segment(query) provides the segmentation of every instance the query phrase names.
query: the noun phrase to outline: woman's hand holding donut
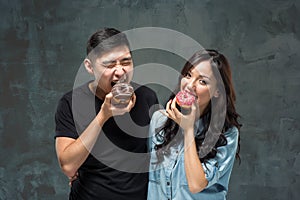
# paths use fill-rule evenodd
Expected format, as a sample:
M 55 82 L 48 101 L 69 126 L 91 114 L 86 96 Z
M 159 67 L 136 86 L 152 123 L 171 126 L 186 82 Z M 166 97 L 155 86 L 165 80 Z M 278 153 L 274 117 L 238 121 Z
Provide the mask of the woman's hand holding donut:
M 164 115 L 173 120 L 185 131 L 186 131 L 191 128 L 194 128 L 194 124 L 196 116 L 197 110 L 198 110 L 196 104 L 194 103 L 192 104 L 190 113 L 186 115 L 183 115 L 176 107 L 176 100 L 174 97 L 174 99 L 169 101 L 166 106 L 166 112 L 163 112 Z

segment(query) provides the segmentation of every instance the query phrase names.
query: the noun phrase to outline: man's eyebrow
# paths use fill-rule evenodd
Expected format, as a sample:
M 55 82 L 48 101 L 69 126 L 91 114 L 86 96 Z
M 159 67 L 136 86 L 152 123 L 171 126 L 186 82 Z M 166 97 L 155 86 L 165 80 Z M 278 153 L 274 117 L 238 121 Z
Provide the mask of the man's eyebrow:
M 108 61 L 104 61 L 101 63 L 106 64 L 114 63 L 117 61 L 115 60 L 106 60 Z M 132 60 L 132 57 L 130 56 L 128 57 L 123 58 L 119 61 Z
M 132 57 L 126 57 L 122 59 L 121 60 L 121 61 L 128 60 L 132 60 Z

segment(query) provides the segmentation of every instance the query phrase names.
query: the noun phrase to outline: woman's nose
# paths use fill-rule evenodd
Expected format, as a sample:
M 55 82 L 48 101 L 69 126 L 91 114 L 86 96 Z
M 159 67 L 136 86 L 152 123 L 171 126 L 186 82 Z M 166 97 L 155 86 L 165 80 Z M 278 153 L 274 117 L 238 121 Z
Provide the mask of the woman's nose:
M 194 89 L 194 80 L 189 80 L 187 83 L 187 88 L 191 90 Z

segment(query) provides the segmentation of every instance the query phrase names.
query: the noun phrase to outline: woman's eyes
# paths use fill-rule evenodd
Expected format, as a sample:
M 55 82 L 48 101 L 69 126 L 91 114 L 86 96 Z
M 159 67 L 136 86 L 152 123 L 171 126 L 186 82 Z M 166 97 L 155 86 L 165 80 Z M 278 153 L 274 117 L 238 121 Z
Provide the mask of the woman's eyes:
M 207 82 L 206 81 L 202 79 L 203 80 L 199 80 L 200 84 L 205 85 L 207 85 Z
M 185 76 L 186 78 L 190 78 L 191 76 L 190 72 L 189 74 L 188 72 Z
M 206 80 L 205 82 L 205 80 L 200 78 L 199 81 L 200 84 L 203 85 L 207 85 L 208 84 Z M 189 73 L 188 72 L 185 76 L 185 78 L 189 79 L 190 78 L 193 76 Z

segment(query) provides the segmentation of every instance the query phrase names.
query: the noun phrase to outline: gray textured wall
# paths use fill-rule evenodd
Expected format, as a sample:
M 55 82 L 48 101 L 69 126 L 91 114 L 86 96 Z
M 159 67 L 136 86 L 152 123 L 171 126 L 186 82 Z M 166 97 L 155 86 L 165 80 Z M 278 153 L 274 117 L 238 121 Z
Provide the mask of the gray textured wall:
M 243 128 L 241 134 L 241 165 L 235 165 L 232 175 L 228 199 L 236 200 L 271 199 L 299 199 L 300 176 L 299 129 L 299 100 L 300 14 L 300 2 L 295 0 L 206 0 L 201 1 L 191 0 L 123 0 L 103 1 L 97 0 L 87 1 L 64 1 L 54 0 L 43 1 L 1 0 L 0 5 L 1 24 L 0 45 L 1 56 L 0 91 L 0 199 L 67 199 L 68 189 L 68 179 L 59 171 L 54 148 L 54 114 L 57 102 L 61 95 L 72 88 L 77 71 L 85 55 L 86 40 L 95 30 L 106 26 L 126 30 L 137 27 L 152 26 L 168 28 L 179 31 L 193 38 L 205 47 L 216 48 L 224 53 L 231 62 L 238 100 L 237 107 L 242 117 Z M 179 59 L 171 59 L 173 55 L 162 56 L 161 52 L 144 51 L 136 58 L 137 63 L 158 62 L 181 67 L 184 62 Z M 162 100 L 166 94 L 162 89 L 157 91 Z

